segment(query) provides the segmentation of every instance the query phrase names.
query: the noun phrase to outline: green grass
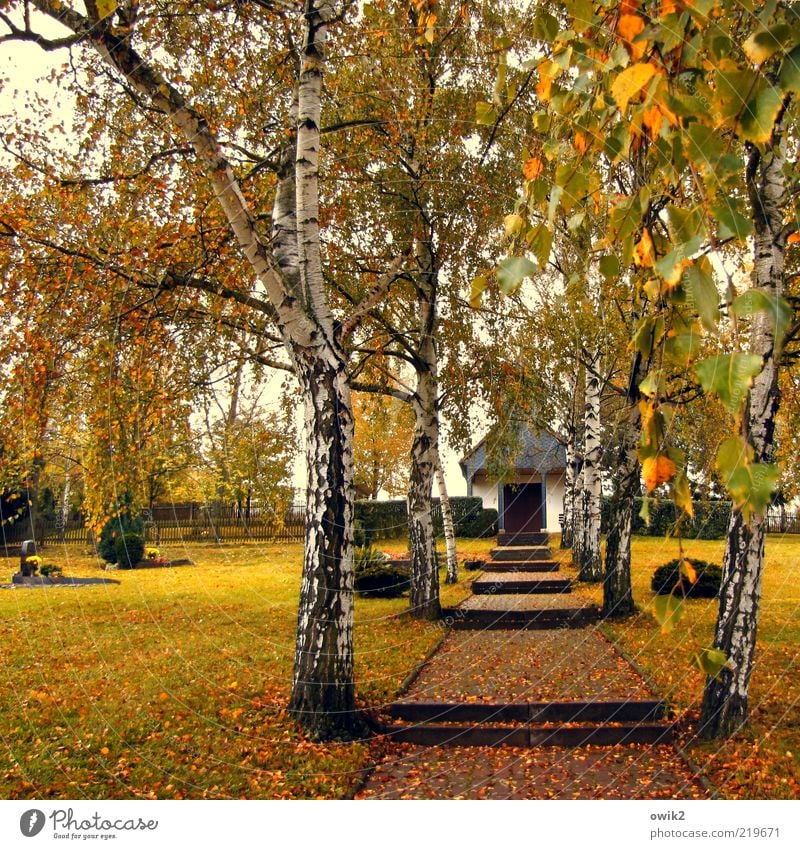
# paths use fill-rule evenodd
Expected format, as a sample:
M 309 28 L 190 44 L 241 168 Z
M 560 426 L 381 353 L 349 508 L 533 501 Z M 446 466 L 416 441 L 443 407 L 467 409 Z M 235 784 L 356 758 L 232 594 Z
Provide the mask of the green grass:
M 103 573 L 96 558 L 77 547 L 48 548 L 45 556 L 73 577 L 111 576 L 121 585 L 0 591 L 0 677 L 4 685 L 0 697 L 0 798 L 293 798 L 349 796 L 370 761 L 369 744 L 316 744 L 305 738 L 284 711 L 290 688 L 301 558 L 301 544 L 217 546 L 201 543 L 186 549 L 161 547 L 167 557 L 192 557 L 197 566 Z M 357 600 L 355 633 L 357 691 L 361 705 L 375 707 L 391 699 L 406 676 L 442 638 L 439 624 L 418 622 L 403 614 L 408 600 Z M 443 603 L 453 603 L 469 593 L 466 576 L 459 585 L 443 588 Z M 16 570 L 15 560 L 0 560 L 3 582 Z M 487 552 L 490 542 L 464 545 Z
M 627 621 L 602 626 L 606 633 L 631 657 L 686 721 L 681 743 L 725 798 L 800 798 L 800 601 L 800 538 L 770 536 L 767 542 L 755 667 L 750 686 L 751 723 L 731 740 L 706 744 L 693 739 L 693 727 L 698 717 L 705 678 L 689 664 L 692 652 L 712 644 L 718 604 L 716 599 L 687 600 L 685 616 L 673 633 L 663 636 L 649 612 L 653 597 L 649 582 L 656 567 L 678 556 L 677 541 L 634 536 L 632 548 L 633 595 L 641 612 Z M 725 542 L 687 540 L 684 544 L 684 555 L 721 564 Z M 588 591 L 598 601 L 603 597 L 598 586 Z

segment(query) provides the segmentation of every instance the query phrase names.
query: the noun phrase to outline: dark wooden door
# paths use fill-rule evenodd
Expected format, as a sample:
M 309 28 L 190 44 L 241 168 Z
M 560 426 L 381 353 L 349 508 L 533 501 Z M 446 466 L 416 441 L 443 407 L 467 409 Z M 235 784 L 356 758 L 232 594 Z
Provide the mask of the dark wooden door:
M 508 533 L 524 533 L 542 531 L 542 486 L 538 483 L 533 484 L 513 484 L 504 486 L 504 530 Z

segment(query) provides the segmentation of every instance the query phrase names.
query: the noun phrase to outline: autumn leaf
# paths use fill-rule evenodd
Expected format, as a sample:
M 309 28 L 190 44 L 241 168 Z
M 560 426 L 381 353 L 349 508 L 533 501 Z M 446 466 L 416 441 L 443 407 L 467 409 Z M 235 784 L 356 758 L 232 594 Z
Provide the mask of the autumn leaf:
M 542 160 L 537 157 L 529 157 L 523 165 L 523 174 L 527 180 L 532 181 L 537 179 L 542 174 L 544 166 Z
M 655 261 L 654 248 L 653 242 L 648 229 L 644 228 L 642 233 L 642 237 L 636 245 L 634 251 L 634 260 L 637 266 L 645 268 L 653 267 Z
M 645 484 L 649 492 L 652 491 L 661 484 L 670 480 L 674 475 L 677 468 L 675 463 L 665 454 L 659 453 L 654 456 L 645 458 L 642 464 L 642 472 Z
M 623 40 L 625 47 L 633 61 L 638 61 L 643 56 L 648 44 L 646 40 L 635 42 L 636 37 L 644 31 L 645 27 L 645 22 L 639 15 L 633 14 L 624 14 L 620 16 L 617 27 L 617 31 Z
M 680 574 L 686 577 L 691 584 L 695 584 L 698 577 L 697 572 L 689 560 L 683 558 L 680 562 Z
M 638 63 L 627 68 L 618 75 L 611 86 L 611 93 L 621 112 L 625 112 L 631 99 L 639 93 L 648 83 L 657 72 L 656 67 L 649 63 Z

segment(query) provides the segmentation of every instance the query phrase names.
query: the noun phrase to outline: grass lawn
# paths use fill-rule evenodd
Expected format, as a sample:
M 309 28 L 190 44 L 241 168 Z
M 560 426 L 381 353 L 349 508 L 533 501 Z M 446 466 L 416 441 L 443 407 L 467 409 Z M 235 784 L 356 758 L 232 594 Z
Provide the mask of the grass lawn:
M 318 744 L 307 741 L 283 711 L 290 689 L 301 545 L 194 545 L 162 549 L 168 557 L 192 557 L 197 566 L 103 573 L 96 558 L 79 547 L 49 547 L 44 555 L 74 577 L 116 577 L 121 585 L 0 591 L 0 681 L 0 798 L 293 798 L 349 796 L 378 750 L 371 744 Z M 602 626 L 645 673 L 686 722 L 681 743 L 725 798 L 800 798 L 800 584 L 800 539 L 769 537 L 756 669 L 751 684 L 752 722 L 733 740 L 714 745 L 693 741 L 691 733 L 702 693 L 703 678 L 689 664 L 690 652 L 711 643 L 717 601 L 691 600 L 676 632 L 663 637 L 647 610 L 651 602 L 650 579 L 655 568 L 678 554 L 676 542 L 647 538 L 633 538 L 634 594 L 641 613 L 627 621 Z M 356 599 L 356 684 L 361 704 L 375 707 L 391 699 L 405 677 L 440 640 L 439 624 L 415 622 L 403 613 L 408 601 Z M 687 541 L 685 555 L 721 562 L 723 542 Z M 443 602 L 451 605 L 468 594 L 473 573 L 463 572 L 460 584 L 443 588 Z M 461 540 L 459 557 L 486 557 L 493 540 Z M 17 561 L 0 559 L 0 583 L 9 580 Z M 403 545 L 393 540 L 378 547 L 400 554 Z M 584 591 L 600 600 L 599 586 Z
M 79 546 L 48 547 L 43 554 L 72 577 L 113 577 L 122 584 L 71 588 L 0 590 L 0 682 L 0 798 L 293 798 L 349 796 L 371 758 L 368 743 L 318 745 L 304 738 L 283 711 L 290 690 L 302 545 L 196 545 L 161 547 L 170 558 L 191 557 L 197 566 L 101 573 L 98 559 Z M 357 690 L 361 704 L 376 706 L 390 700 L 406 676 L 440 640 L 440 625 L 415 621 L 403 613 L 408 600 L 357 599 L 355 633 Z M 443 588 L 443 603 L 453 604 L 468 594 L 468 572 L 459 585 Z M 460 555 L 488 552 L 490 541 L 465 541 Z M 0 559 L 0 583 L 9 582 L 18 561 Z M 383 546 L 399 553 L 403 545 L 394 541 Z
M 718 604 L 716 599 L 687 600 L 685 616 L 673 633 L 663 636 L 648 611 L 653 598 L 649 583 L 656 567 L 678 556 L 677 541 L 634 536 L 632 548 L 634 598 L 642 612 L 628 621 L 601 626 L 653 682 L 658 692 L 669 700 L 685 720 L 686 727 L 681 738 L 683 746 L 724 798 L 800 798 L 800 580 L 800 537 L 768 536 L 755 669 L 750 684 L 751 721 L 746 729 L 727 742 L 701 743 L 692 738 L 692 725 L 699 715 L 704 679 L 690 664 L 691 653 L 712 643 Z M 724 541 L 685 541 L 685 555 L 721 564 Z M 603 597 L 600 587 L 592 587 L 588 592 L 597 602 Z

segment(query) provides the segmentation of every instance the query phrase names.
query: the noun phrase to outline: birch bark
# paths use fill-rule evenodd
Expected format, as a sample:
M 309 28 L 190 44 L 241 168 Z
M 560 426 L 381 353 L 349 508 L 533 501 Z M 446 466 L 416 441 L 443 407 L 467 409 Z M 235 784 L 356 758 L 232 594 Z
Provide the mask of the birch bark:
M 634 504 L 634 500 L 640 493 L 640 466 L 636 451 L 641 422 L 638 404 L 638 384 L 641 378 L 640 355 L 636 354 L 632 363 L 622 423 L 618 433 L 618 444 L 612 476 L 613 488 L 609 506 L 609 523 L 606 533 L 606 548 L 602 616 L 606 618 L 623 618 L 635 612 L 631 580 L 631 538 Z
M 718 618 L 713 646 L 728 655 L 728 665 L 716 679 L 708 677 L 705 687 L 700 720 L 700 736 L 710 739 L 734 734 L 747 721 L 749 681 L 753 670 L 761 592 L 766 525 L 766 517 L 753 513 L 747 521 L 741 511 L 733 511 L 726 541 Z M 751 149 L 747 165 L 746 178 L 753 222 L 755 226 L 753 286 L 771 297 L 781 296 L 784 290 L 784 265 L 787 230 L 783 222 L 787 193 L 785 166 L 785 144 L 778 125 L 773 134 L 772 143 L 764 153 Z M 750 387 L 740 433 L 753 446 L 755 463 L 775 462 L 775 421 L 779 406 L 778 367 L 774 329 L 769 317 L 762 311 L 753 318 L 749 348 L 763 359 L 763 368 Z
M 441 454 L 437 457 L 436 472 L 436 479 L 439 494 L 446 548 L 446 584 L 454 584 L 458 582 L 458 566 L 454 524 L 452 511 L 441 462 Z
M 600 434 L 600 378 L 596 371 L 599 366 L 600 352 L 596 349 L 591 352 L 586 370 L 584 421 L 583 507 L 583 542 L 581 546 L 579 568 L 580 581 L 599 582 L 603 577 L 600 528 L 601 510 L 601 492 L 602 486 L 600 468 L 602 449 Z

